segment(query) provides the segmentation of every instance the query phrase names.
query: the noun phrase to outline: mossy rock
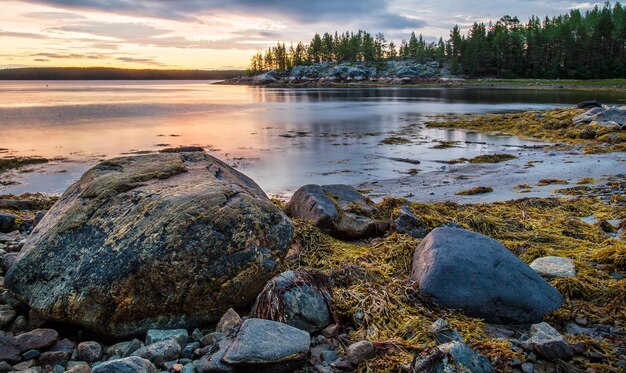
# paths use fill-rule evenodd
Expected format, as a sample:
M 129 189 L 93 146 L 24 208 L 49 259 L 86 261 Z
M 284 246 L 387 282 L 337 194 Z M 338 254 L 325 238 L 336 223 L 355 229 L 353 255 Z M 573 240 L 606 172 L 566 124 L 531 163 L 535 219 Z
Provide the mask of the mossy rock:
M 80 180 L 69 188 L 38 225 L 26 243 L 19 259 L 6 275 L 6 286 L 20 299 L 49 320 L 72 323 L 92 331 L 116 338 L 144 333 L 149 329 L 191 328 L 201 324 L 217 321 L 228 308 L 236 308 L 252 303 L 266 281 L 276 274 L 291 242 L 293 228 L 290 221 L 252 180 L 220 161 L 202 152 L 170 153 L 119 158 L 103 162 L 86 172 Z

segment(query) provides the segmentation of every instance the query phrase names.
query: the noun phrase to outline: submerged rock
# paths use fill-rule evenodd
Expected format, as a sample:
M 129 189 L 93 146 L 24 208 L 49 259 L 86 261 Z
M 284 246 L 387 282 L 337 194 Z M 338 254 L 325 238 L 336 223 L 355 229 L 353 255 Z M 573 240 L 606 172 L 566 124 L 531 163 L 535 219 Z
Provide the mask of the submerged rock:
M 448 308 L 461 309 L 469 316 L 479 317 L 493 323 L 526 323 L 538 321 L 547 313 L 560 307 L 564 301 L 562 295 L 533 270 L 507 250 L 502 244 L 484 235 L 456 228 L 440 227 L 434 230 L 423 239 L 414 252 L 411 279 L 417 282 L 421 291 L 432 298 L 435 302 Z
M 118 158 L 103 162 L 88 171 L 78 182 L 71 186 L 35 229 L 27 241 L 17 261 L 6 275 L 6 286 L 20 299 L 47 319 L 72 323 L 115 338 L 145 333 L 149 329 L 190 328 L 202 323 L 217 321 L 227 308 L 247 305 L 253 301 L 265 282 L 276 274 L 280 262 L 290 246 L 293 228 L 289 220 L 252 180 L 217 159 L 202 152 L 188 153 L 168 153 Z
M 320 331 L 333 322 L 332 311 L 332 289 L 325 275 L 318 272 L 299 270 L 289 270 L 278 275 L 268 282 L 257 298 L 252 314 L 254 317 L 282 322 L 302 330 L 312 333 Z
M 388 223 L 373 218 L 378 211 L 375 204 L 352 187 L 347 185 L 326 185 L 322 186 L 310 184 L 302 187 L 296 191 L 286 207 L 286 212 L 290 217 L 303 219 L 311 221 L 328 234 L 340 238 L 354 239 L 385 234 L 388 228 Z
M 444 344 L 426 350 L 416 357 L 412 363 L 409 371 L 412 373 L 436 373 L 459 372 L 488 373 L 494 372 L 494 368 L 486 357 L 476 352 L 463 343 L 458 341 Z
M 562 277 L 575 277 L 576 273 L 574 263 L 572 259 L 554 256 L 548 256 L 535 259 L 530 265 L 531 268 L 541 275 L 547 278 Z

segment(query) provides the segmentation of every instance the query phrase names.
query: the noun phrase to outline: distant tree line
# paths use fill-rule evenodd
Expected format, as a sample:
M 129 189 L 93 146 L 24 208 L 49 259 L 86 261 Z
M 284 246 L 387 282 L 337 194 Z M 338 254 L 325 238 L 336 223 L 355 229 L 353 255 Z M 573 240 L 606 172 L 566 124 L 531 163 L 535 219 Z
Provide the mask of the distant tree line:
M 148 69 L 128 69 L 93 67 L 87 68 L 22 68 L 6 69 L 0 70 L 0 80 L 217 80 L 233 78 L 244 74 L 244 70 L 170 70 Z
M 442 64 L 447 63 L 453 73 L 464 74 L 472 77 L 531 78 L 611 78 L 626 76 L 626 7 L 617 2 L 613 5 L 608 2 L 602 7 L 596 7 L 583 13 L 576 8 L 567 14 L 541 20 L 533 15 L 525 25 L 517 17 L 505 16 L 495 23 L 475 23 L 465 36 L 457 25 L 451 30 L 449 39 L 430 42 L 412 32 L 408 40 L 404 40 L 398 45 L 391 41 L 387 41 L 382 33 L 373 35 L 366 31 L 316 34 L 309 44 L 299 43 L 288 47 L 282 42 L 263 52 L 259 52 L 252 57 L 248 73 L 257 73 L 273 69 L 286 70 L 295 66 L 326 62 L 359 62 L 379 64 L 388 60 L 402 59 L 420 62 L 436 61 Z

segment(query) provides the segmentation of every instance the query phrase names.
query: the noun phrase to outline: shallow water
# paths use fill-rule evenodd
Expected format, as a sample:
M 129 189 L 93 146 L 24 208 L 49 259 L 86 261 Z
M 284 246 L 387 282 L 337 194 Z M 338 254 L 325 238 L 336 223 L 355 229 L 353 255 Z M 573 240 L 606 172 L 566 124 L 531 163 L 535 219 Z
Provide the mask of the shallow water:
M 411 143 L 404 145 L 381 145 L 380 141 L 434 114 L 504 112 L 533 109 L 545 109 L 595 98 L 607 104 L 619 102 L 618 94 L 555 90 L 448 89 L 377 88 L 359 89 L 272 89 L 257 87 L 211 85 L 204 81 L 88 81 L 0 82 L 0 148 L 7 148 L 1 155 L 37 155 L 51 158 L 59 157 L 58 161 L 1 176 L 15 180 L 20 184 L 0 188 L 0 193 L 44 192 L 59 193 L 98 160 L 138 151 L 156 151 L 166 146 L 203 145 L 214 155 L 226 160 L 251 177 L 268 193 L 291 191 L 306 183 L 353 183 L 394 178 L 415 168 L 425 172 L 444 167 L 436 161 L 475 156 L 482 153 L 511 150 L 513 146 L 534 144 L 515 137 L 504 136 L 498 137 L 460 131 L 420 129 L 409 136 Z M 433 149 L 436 140 L 459 141 L 459 148 Z M 419 165 L 400 162 L 390 158 L 408 158 L 421 161 Z

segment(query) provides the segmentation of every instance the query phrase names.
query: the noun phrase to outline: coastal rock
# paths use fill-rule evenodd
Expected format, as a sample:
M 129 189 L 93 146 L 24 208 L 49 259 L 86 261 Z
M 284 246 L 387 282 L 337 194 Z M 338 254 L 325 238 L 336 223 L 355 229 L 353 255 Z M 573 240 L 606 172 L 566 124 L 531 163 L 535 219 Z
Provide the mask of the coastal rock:
M 583 113 L 576 116 L 572 119 L 573 123 L 577 124 L 582 123 L 591 123 L 594 119 L 597 114 L 601 113 L 605 110 L 604 109 L 600 107 L 595 107 Z
M 626 129 L 626 106 L 615 106 L 606 108 L 600 107 L 595 107 L 577 116 L 572 119 L 574 124 L 586 123 L 590 123 L 608 127 L 616 126 L 621 129 Z
M 548 278 L 563 277 L 575 277 L 576 273 L 574 263 L 572 259 L 554 256 L 548 256 L 535 259 L 530 265 L 531 268 L 544 277 Z
M 417 282 L 421 291 L 432 298 L 435 302 L 448 308 L 461 309 L 469 316 L 480 317 L 491 323 L 528 323 L 540 320 L 547 313 L 560 307 L 564 301 L 562 295 L 533 270 L 507 250 L 502 244 L 484 235 L 457 228 L 439 227 L 428 234 L 421 242 L 414 252 L 411 279 Z
M 1 213 L 0 211 L 0 232 L 7 233 L 12 231 L 16 229 L 17 228 L 15 224 L 16 219 L 16 215 L 5 213 Z
M 428 227 L 426 222 L 422 219 L 418 217 L 411 211 L 409 207 L 405 205 L 399 208 L 397 217 L 394 222 L 395 228 L 397 232 L 406 234 L 411 236 L 415 238 L 421 238 L 425 237 L 428 233 Z
M 489 373 L 494 372 L 494 368 L 486 357 L 474 351 L 462 342 L 450 342 L 424 351 L 414 359 L 409 370 L 410 373 L 437 372 L 462 372 Z
M 185 346 L 189 338 L 188 333 L 186 329 L 182 329 L 162 330 L 152 329 L 147 332 L 145 343 L 146 345 L 150 345 L 154 343 L 170 339 L 174 339 L 181 347 Z
M 91 341 L 85 341 L 87 342 L 82 342 L 78 345 L 77 350 L 79 359 L 86 362 L 91 363 L 98 361 L 102 356 L 102 347 L 99 342 Z
M 429 327 L 428 331 L 436 338 L 439 343 L 446 343 L 456 341 L 463 341 L 461 334 L 456 330 L 451 328 L 449 324 L 446 320 L 442 319 L 438 319 Z
M 302 330 L 312 333 L 320 331 L 333 322 L 331 314 L 332 302 L 332 289 L 326 276 L 318 272 L 301 270 L 291 270 L 279 274 L 268 282 L 258 297 L 252 312 L 253 317 L 282 322 Z
M 359 341 L 352 344 L 346 349 L 346 354 L 347 358 L 351 364 L 357 366 L 364 361 L 372 358 L 375 356 L 375 352 L 374 345 L 370 341 L 362 340 L 364 341 Z
M 310 346 L 310 337 L 308 333 L 288 325 L 268 320 L 256 319 L 247 319 L 242 325 L 238 333 L 222 359 L 224 363 L 237 367 L 244 367 L 252 371 L 290 372 L 304 365 Z
M 157 371 L 156 367 L 149 361 L 139 357 L 134 356 L 102 363 L 96 366 L 92 369 L 92 373 L 156 373 Z
M 6 275 L 6 286 L 21 300 L 50 320 L 69 322 L 115 338 L 145 333 L 149 329 L 191 328 L 203 323 L 217 321 L 227 308 L 247 305 L 254 300 L 265 282 L 276 274 L 279 264 L 290 246 L 293 229 L 290 221 L 252 180 L 217 159 L 202 152 L 188 153 L 169 153 L 118 158 L 103 162 L 91 169 L 76 183 L 70 187 L 34 230 L 24 246 L 19 259 Z
M 365 197 L 352 187 L 347 185 L 326 185 L 322 186 L 310 184 L 302 187 L 296 191 L 287 205 L 286 212 L 290 217 L 309 220 L 330 235 L 340 238 L 356 239 L 384 234 L 388 228 L 388 224 L 373 217 L 378 211 L 373 202 Z
M 11 363 L 16 362 L 20 360 L 20 347 L 16 339 L 12 335 L 8 334 L 0 333 L 0 361 L 6 361 Z
M 216 332 L 226 333 L 230 329 L 241 322 L 241 319 L 237 312 L 230 308 L 224 314 L 220 319 L 216 326 Z
M 181 352 L 181 347 L 174 339 L 163 340 L 141 348 L 134 352 L 131 356 L 137 356 L 148 360 L 158 366 L 162 366 L 165 362 L 177 359 Z
M 574 354 L 569 344 L 561 334 L 547 323 L 542 322 L 531 326 L 530 337 L 526 342 L 529 347 L 536 353 L 550 360 L 556 360 L 561 359 L 566 360 Z
M 40 349 L 52 346 L 58 338 L 58 332 L 52 329 L 36 329 L 31 331 L 17 335 L 15 338 L 20 348 L 21 352 Z
M 602 104 L 599 102 L 595 100 L 590 100 L 592 101 L 584 101 L 577 104 L 577 108 L 580 109 L 587 109 L 598 108 L 602 108 Z

